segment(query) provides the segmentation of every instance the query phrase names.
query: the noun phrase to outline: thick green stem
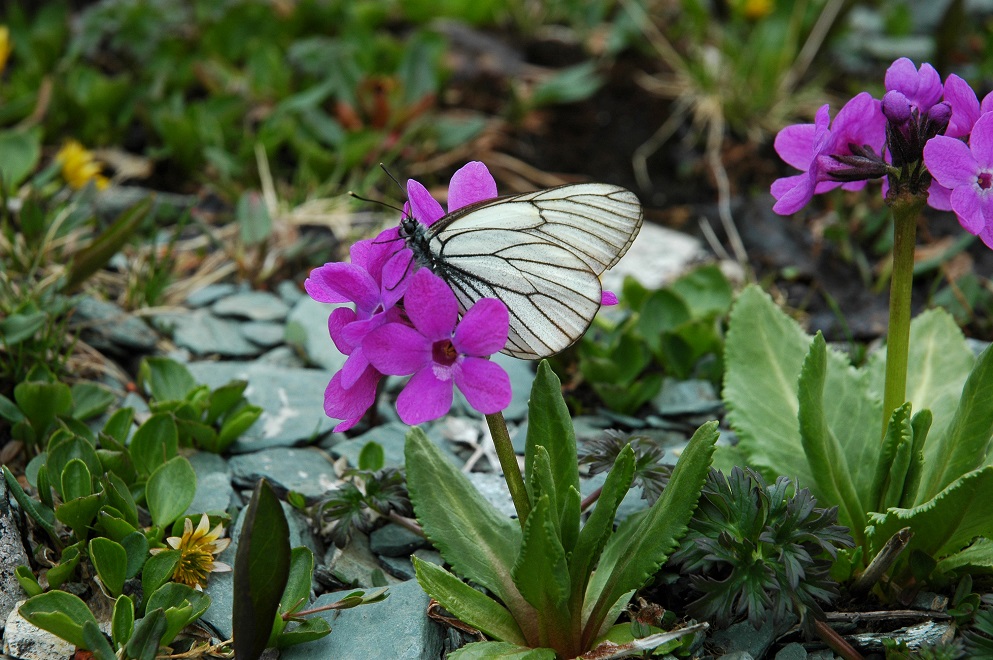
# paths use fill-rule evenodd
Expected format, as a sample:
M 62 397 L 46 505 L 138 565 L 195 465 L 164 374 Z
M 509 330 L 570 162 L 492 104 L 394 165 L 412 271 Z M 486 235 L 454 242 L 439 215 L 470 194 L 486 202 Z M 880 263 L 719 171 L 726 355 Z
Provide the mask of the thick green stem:
M 926 198 L 907 194 L 894 197 L 890 204 L 894 219 L 894 239 L 887 342 L 887 354 L 883 406 L 883 418 L 882 433 L 885 437 L 887 425 L 894 410 L 905 402 L 911 313 L 911 301 L 917 220 Z
M 486 419 L 503 472 L 522 527 L 522 529 L 530 512 L 530 502 L 505 421 L 501 412 L 485 415 Z

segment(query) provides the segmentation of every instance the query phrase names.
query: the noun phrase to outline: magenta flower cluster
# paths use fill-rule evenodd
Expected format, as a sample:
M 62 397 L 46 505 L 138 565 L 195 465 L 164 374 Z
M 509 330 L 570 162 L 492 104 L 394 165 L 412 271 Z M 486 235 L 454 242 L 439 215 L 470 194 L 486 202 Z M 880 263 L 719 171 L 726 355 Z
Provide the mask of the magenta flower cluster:
M 849 101 L 831 121 L 829 105 L 819 108 L 814 123 L 785 127 L 776 137 L 775 148 L 784 161 L 803 172 L 776 180 L 770 189 L 776 200 L 773 210 L 785 216 L 799 211 L 816 195 L 839 187 L 852 191 L 864 187 L 867 180 L 884 177 L 884 194 L 927 195 L 929 205 L 937 209 L 954 211 L 961 225 L 993 249 L 993 92 L 980 102 L 976 93 L 961 77 L 950 74 L 943 85 L 937 71 L 927 62 L 917 68 L 911 60 L 901 57 L 890 66 L 885 75 L 886 94 L 879 101 L 864 91 Z
M 329 263 L 313 270 L 304 285 L 311 298 L 324 303 L 353 303 L 354 307 L 339 307 L 331 313 L 328 323 L 331 340 L 347 358 L 342 368 L 333 376 L 325 391 L 324 408 L 328 416 L 342 420 L 334 429 L 341 432 L 354 426 L 375 402 L 377 386 L 383 375 L 411 376 L 397 400 L 398 415 L 406 424 L 419 424 L 445 415 L 453 403 L 453 387 L 458 387 L 472 407 L 485 414 L 496 413 L 510 404 L 512 392 L 506 371 L 487 358 L 505 347 L 509 330 L 509 314 L 505 305 L 497 299 L 481 299 L 460 318 L 455 294 L 443 280 L 425 268 L 418 269 L 396 227 L 384 231 L 374 239 L 357 242 L 350 250 L 351 261 Z M 449 212 L 473 203 L 496 197 L 496 183 L 482 162 L 470 162 L 453 175 L 449 190 Z M 428 226 L 444 215 L 442 207 L 419 182 L 407 181 L 408 200 L 403 211 Z

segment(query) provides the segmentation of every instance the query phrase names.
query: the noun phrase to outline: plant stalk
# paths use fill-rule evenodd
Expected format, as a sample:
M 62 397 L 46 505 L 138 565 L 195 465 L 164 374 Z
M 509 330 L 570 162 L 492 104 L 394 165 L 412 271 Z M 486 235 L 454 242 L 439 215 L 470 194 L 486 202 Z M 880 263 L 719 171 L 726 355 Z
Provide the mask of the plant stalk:
M 530 511 L 530 502 L 505 421 L 501 412 L 485 415 L 485 416 L 494 444 L 518 517 L 522 530 Z
M 890 204 L 894 220 L 893 265 L 891 279 L 887 341 L 887 353 L 883 404 L 882 437 L 886 434 L 887 426 L 893 411 L 905 402 L 911 314 L 911 302 L 917 220 L 927 198 L 905 193 L 894 196 Z

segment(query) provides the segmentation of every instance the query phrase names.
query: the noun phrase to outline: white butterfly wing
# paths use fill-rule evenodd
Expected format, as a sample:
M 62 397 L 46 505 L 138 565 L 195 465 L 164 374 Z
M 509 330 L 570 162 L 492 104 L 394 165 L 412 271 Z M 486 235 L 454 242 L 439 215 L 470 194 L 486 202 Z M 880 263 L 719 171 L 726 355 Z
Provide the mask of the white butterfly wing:
M 642 223 L 642 210 L 634 194 L 617 186 L 593 183 L 564 186 L 484 203 L 447 215 L 429 228 L 429 248 L 441 266 L 439 272 L 452 288 L 464 310 L 483 297 L 497 297 L 505 303 L 510 313 L 510 334 L 504 352 L 518 358 L 535 359 L 559 353 L 580 338 L 588 328 L 600 306 L 602 290 L 598 275 L 615 264 L 630 246 Z

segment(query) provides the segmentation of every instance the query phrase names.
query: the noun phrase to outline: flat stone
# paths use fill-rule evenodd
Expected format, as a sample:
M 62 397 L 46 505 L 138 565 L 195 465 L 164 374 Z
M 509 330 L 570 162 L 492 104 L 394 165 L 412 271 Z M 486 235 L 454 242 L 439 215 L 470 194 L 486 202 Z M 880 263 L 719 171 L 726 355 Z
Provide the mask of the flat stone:
M 408 557 L 416 550 L 428 545 L 427 539 L 400 525 L 394 523 L 390 523 L 373 531 L 370 535 L 370 550 L 377 555 L 392 557 Z
M 282 344 L 284 340 L 285 329 L 282 323 L 267 321 L 248 321 L 240 324 L 239 329 L 243 337 L 252 343 L 264 348 L 271 348 Z
M 687 234 L 649 223 L 645 223 L 625 256 L 602 277 L 603 289 L 617 292 L 621 291 L 624 278 L 629 275 L 649 289 L 658 289 L 682 273 L 693 263 L 705 257 L 707 252 L 700 240 Z M 658 246 L 665 246 L 665 250 L 660 250 Z
M 652 401 L 652 405 L 663 415 L 686 415 L 715 414 L 722 408 L 723 404 L 711 382 L 706 380 L 686 380 L 682 381 L 671 378 L 666 378 L 659 393 Z
M 306 297 L 306 295 L 299 285 L 291 280 L 283 280 L 276 285 L 276 293 L 286 304 L 292 307 L 302 298 Z
M 345 305 L 331 305 L 318 302 L 308 297 L 301 297 L 291 310 L 286 320 L 285 337 L 286 342 L 295 347 L 309 363 L 332 372 L 338 371 L 344 364 L 346 356 L 339 352 L 330 339 L 328 327 L 328 319 L 331 313 L 336 307 Z
M 193 292 L 186 297 L 186 305 L 196 308 L 209 306 L 222 298 L 233 295 L 238 289 L 234 284 L 226 283 L 213 284 L 208 285 Z
M 83 295 L 76 303 L 73 321 L 80 324 L 83 330 L 83 335 L 90 344 L 98 348 L 115 352 L 150 352 L 154 349 L 159 338 L 158 334 L 142 320 L 129 314 L 115 304 Z
M 16 608 L 26 601 L 20 599 L 5 619 L 5 626 L 3 632 L 3 651 L 5 655 L 17 660 L 52 660 L 56 658 L 71 658 L 76 650 L 74 645 L 54 635 L 31 624 L 18 613 Z
M 311 443 L 330 431 L 336 422 L 325 415 L 323 408 L 323 395 L 332 374 L 316 370 L 283 368 L 260 362 L 200 362 L 187 365 L 191 373 L 199 382 L 215 388 L 237 379 L 248 380 L 245 396 L 250 402 L 263 408 L 262 416 L 231 446 L 230 451 L 240 453 L 281 446 L 295 446 Z
M 0 478 L 0 620 L 5 620 L 17 606 L 17 602 L 23 594 L 19 583 L 14 572 L 17 567 L 30 565 L 22 540 L 20 530 L 17 524 L 15 514 L 11 507 L 12 497 L 9 492 L 6 480 Z
M 371 588 L 373 584 L 373 575 L 381 573 L 385 578 L 388 584 L 396 584 L 402 581 L 384 571 L 378 560 L 369 547 L 369 538 L 361 532 L 354 532 L 347 546 L 342 549 L 333 546 L 329 548 L 325 557 L 325 562 L 330 573 L 343 584 L 359 588 Z
M 485 499 L 499 511 L 509 517 L 516 517 L 517 513 L 506 482 L 501 474 L 476 472 L 471 472 L 465 475 Z
M 775 657 L 775 660 L 807 660 L 808 655 L 805 649 L 801 644 L 795 642 L 787 645 L 778 651 Z
M 394 557 L 380 556 L 379 561 L 388 573 L 402 580 L 411 580 L 415 578 L 415 570 L 410 557 Z M 439 566 L 444 566 L 444 561 L 440 554 L 436 551 L 428 548 L 421 548 L 412 553 L 411 557 L 416 557 L 421 560 L 433 563 Z
M 332 464 L 322 452 L 313 448 L 300 448 L 278 447 L 231 457 L 229 461 L 234 481 L 241 487 L 253 487 L 260 478 L 265 477 L 275 488 L 300 493 L 312 501 L 332 490 L 336 490 L 338 478 Z
M 171 325 L 174 342 L 179 346 L 188 349 L 195 354 L 202 355 L 215 354 L 227 357 L 252 357 L 262 352 L 260 347 L 244 338 L 240 330 L 240 324 L 234 321 L 219 318 L 205 309 L 198 309 L 188 313 L 162 315 L 156 319 L 158 323 Z
M 197 488 L 194 499 L 186 511 L 186 515 L 217 512 L 227 512 L 239 503 L 237 496 L 231 483 L 231 472 L 227 463 L 221 456 L 207 452 L 196 452 L 188 456 L 197 477 Z
M 211 309 L 217 316 L 242 318 L 254 321 L 284 321 L 291 308 L 277 295 L 262 291 L 244 291 L 219 299 L 211 305 Z
M 307 368 L 307 364 L 305 360 L 301 359 L 290 346 L 280 345 L 268 351 L 257 358 L 256 363 L 263 363 L 279 367 L 294 369 L 303 369 Z
M 330 446 L 330 451 L 336 458 L 345 457 L 351 467 L 358 467 L 360 453 L 365 445 L 372 441 L 377 443 L 384 449 L 384 467 L 403 467 L 405 463 L 404 450 L 405 438 L 411 427 L 401 422 L 391 422 L 376 427 L 365 433 L 352 439 L 337 442 Z
M 282 651 L 281 660 L 324 660 L 328 658 L 339 660 L 367 660 L 371 658 L 389 658 L 393 660 L 418 660 L 442 657 L 445 635 L 442 627 L 427 617 L 426 612 L 430 599 L 413 579 L 390 587 L 388 597 L 383 601 L 346 610 L 323 612 L 317 615 L 325 618 L 333 628 L 332 633 L 316 641 L 291 647 Z M 314 602 L 314 607 L 331 604 L 351 592 L 342 591 L 322 595 Z

